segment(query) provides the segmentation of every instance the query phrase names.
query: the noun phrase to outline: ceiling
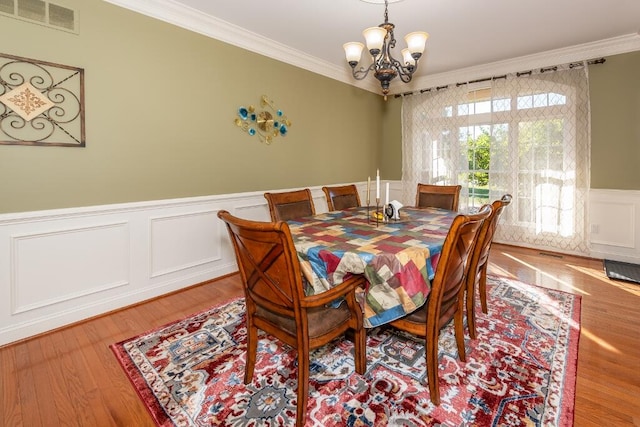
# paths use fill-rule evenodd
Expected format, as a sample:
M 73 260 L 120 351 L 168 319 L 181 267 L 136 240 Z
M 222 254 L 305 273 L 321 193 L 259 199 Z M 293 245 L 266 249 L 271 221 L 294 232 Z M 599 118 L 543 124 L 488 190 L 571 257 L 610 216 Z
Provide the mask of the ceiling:
M 640 0 L 389 0 L 389 21 L 395 24 L 395 35 L 398 42 L 397 51 L 404 46 L 404 35 L 412 31 L 426 31 L 430 34 L 424 56 L 420 61 L 414 81 L 419 81 L 418 86 L 437 85 L 447 74 L 449 81 L 456 72 L 463 78 L 502 68 L 510 68 L 548 61 L 565 61 L 541 65 L 546 66 L 636 50 L 640 50 Z M 233 0 L 106 0 L 113 3 L 145 14 L 340 80 L 355 84 L 345 59 L 342 44 L 349 41 L 363 41 L 362 30 L 367 27 L 376 26 L 384 21 L 384 0 Z M 368 77 L 374 84 L 364 88 L 379 92 L 379 86 L 373 77 Z M 403 91 L 403 83 L 394 83 L 391 93 Z M 461 70 L 474 71 L 461 74 Z

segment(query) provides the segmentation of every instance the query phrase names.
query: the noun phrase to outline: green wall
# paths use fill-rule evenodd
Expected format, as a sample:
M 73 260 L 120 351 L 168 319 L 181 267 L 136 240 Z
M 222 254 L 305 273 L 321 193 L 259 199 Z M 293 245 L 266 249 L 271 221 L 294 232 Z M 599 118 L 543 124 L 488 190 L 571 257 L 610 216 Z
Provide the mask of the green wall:
M 177 27 L 98 0 L 78 0 L 65 3 L 79 10 L 80 34 L 76 35 L 0 15 L 0 37 L 3 53 L 85 68 L 86 144 L 85 148 L 16 146 L 0 145 L 0 213 L 4 213 L 286 188 L 348 182 L 363 181 L 379 167 L 382 111 L 384 105 L 380 96 Z M 289 135 L 278 138 L 269 146 L 241 131 L 234 123 L 238 106 L 258 105 L 262 94 L 268 95 L 292 122 Z
M 592 118 L 591 188 L 604 189 L 640 190 L 640 52 L 635 52 L 607 57 L 605 64 L 590 66 L 589 70 L 590 84 L 590 95 Z
M 381 173 L 385 179 L 397 180 L 401 180 L 402 176 L 402 128 L 401 124 L 402 102 L 402 98 L 388 97 L 388 99 L 383 105 L 383 117 L 382 122 L 383 130 L 382 137 L 378 151 L 380 154 L 380 165 Z
M 1 53 L 85 68 L 86 148 L 14 146 L 0 145 L 0 213 L 84 206 L 364 181 L 379 168 L 383 179 L 401 180 L 401 98 L 390 97 L 385 103 L 380 96 L 171 25 L 98 0 L 76 0 L 65 3 L 80 10 L 80 35 L 76 35 L 0 16 Z M 590 67 L 592 118 L 592 188 L 640 190 L 637 168 L 640 157 L 640 52 L 607 57 L 607 63 Z M 268 146 L 240 131 L 233 123 L 238 106 L 257 105 L 262 94 L 268 95 L 293 121 L 289 134 Z

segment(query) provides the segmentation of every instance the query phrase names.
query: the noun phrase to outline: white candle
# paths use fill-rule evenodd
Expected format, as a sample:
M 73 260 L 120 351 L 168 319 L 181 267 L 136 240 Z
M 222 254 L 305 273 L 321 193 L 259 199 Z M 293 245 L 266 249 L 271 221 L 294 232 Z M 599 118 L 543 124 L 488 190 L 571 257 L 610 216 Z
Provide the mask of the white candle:
M 388 205 L 389 203 L 389 182 L 387 182 L 386 185 L 385 203 L 385 205 Z
M 370 202 L 370 190 L 371 180 L 370 176 L 368 176 L 367 187 L 367 194 L 366 198 L 367 206 L 369 206 Z
M 380 182 L 379 169 L 377 169 L 376 182 L 376 198 L 379 202 L 380 196 Z

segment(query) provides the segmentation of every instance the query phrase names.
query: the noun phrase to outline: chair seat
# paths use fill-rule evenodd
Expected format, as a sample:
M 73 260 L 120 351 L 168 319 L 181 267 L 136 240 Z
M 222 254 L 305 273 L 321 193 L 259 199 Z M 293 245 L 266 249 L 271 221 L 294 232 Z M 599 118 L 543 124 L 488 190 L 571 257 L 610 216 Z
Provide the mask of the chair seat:
M 413 323 L 420 324 L 424 324 L 426 320 L 427 303 L 426 305 L 426 303 L 418 309 L 409 314 L 404 317 L 403 316 L 403 320 Z
M 325 334 L 330 330 L 337 328 L 350 318 L 350 310 L 345 302 L 336 308 L 326 307 L 313 308 L 308 310 L 308 332 L 311 339 Z M 297 332 L 296 327 L 295 318 L 292 318 L 268 311 L 261 307 L 257 307 L 257 316 L 264 318 L 290 334 L 295 336 Z
M 427 317 L 427 313 L 428 303 L 425 303 L 423 306 L 402 318 L 403 321 L 411 323 L 418 325 L 425 325 Z M 450 302 L 445 306 L 444 304 L 441 308 L 441 317 L 439 320 L 439 328 L 443 328 L 445 325 L 451 321 L 455 312 L 456 308 L 455 304 Z

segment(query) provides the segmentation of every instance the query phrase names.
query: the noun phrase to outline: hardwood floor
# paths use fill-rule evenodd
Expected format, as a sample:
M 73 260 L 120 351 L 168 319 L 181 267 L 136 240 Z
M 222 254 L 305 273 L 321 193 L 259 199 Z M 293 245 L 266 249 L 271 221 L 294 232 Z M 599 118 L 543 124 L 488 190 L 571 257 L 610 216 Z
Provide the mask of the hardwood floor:
M 238 275 L 233 275 L 27 340 L 0 348 L 0 426 L 50 426 L 67 425 L 90 426 L 150 426 L 154 424 L 110 350 L 109 345 L 215 305 L 242 294 Z M 519 279 L 523 281 L 582 295 L 582 331 L 580 340 L 575 413 L 575 426 L 640 426 L 640 289 L 640 285 L 609 281 L 604 274 L 601 261 L 542 253 L 538 251 L 495 244 L 492 249 L 489 272 Z

